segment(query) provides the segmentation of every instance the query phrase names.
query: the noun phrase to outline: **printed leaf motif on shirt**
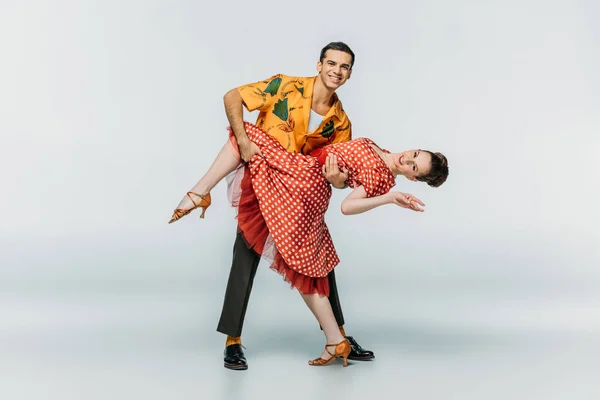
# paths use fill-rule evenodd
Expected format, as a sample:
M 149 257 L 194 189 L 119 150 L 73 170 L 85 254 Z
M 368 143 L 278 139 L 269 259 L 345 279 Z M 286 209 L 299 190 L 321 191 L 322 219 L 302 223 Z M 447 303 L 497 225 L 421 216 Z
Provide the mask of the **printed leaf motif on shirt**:
M 281 77 L 277 77 L 270 81 L 269 83 L 264 91 L 266 93 L 271 94 L 271 96 L 274 96 L 278 92 L 282 79 Z

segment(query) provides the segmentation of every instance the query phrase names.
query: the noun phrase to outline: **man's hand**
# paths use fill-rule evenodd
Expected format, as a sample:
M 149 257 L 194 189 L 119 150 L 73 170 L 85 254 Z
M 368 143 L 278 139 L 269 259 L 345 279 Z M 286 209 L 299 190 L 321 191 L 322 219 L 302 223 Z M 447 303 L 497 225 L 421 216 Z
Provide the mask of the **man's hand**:
M 253 142 L 246 138 L 245 140 L 238 141 L 238 146 L 240 154 L 241 159 L 245 162 L 249 162 L 254 155 L 262 155 L 259 147 Z
M 423 212 L 424 210 L 418 206 L 425 206 L 425 204 L 420 200 L 412 195 L 406 193 L 398 192 L 389 192 L 388 194 L 391 198 L 392 203 L 404 208 L 410 209 L 416 211 Z
M 323 166 L 323 173 L 328 182 L 332 184 L 335 188 L 341 189 L 346 187 L 346 181 L 348 178 L 348 171 L 345 171 L 339 168 L 337 161 L 336 155 L 329 154 Z

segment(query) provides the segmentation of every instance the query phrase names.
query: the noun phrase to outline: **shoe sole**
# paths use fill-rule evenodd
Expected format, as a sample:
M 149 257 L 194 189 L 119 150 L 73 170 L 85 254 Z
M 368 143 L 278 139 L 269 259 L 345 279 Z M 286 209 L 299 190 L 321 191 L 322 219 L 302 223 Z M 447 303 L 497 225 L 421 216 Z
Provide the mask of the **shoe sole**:
M 226 364 L 225 362 L 224 367 L 231 370 L 247 370 L 248 368 L 248 366 L 246 365 L 238 365 Z
M 359 357 L 361 358 L 353 357 L 348 357 L 348 360 L 361 361 L 367 361 L 375 359 L 375 356 L 368 356 L 364 357 Z

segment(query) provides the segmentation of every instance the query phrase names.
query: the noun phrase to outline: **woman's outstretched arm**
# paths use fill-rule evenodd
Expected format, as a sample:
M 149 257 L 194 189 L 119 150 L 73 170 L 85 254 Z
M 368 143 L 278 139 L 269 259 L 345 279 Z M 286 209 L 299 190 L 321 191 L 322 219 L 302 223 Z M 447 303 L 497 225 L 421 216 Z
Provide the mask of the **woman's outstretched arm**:
M 424 206 L 423 202 L 412 195 L 400 192 L 389 192 L 383 195 L 367 198 L 367 195 L 362 185 L 355 188 L 343 201 L 341 205 L 341 210 L 344 215 L 351 215 L 363 213 L 380 206 L 387 204 L 395 204 L 401 207 L 410 209 L 416 211 L 425 211 L 418 206 Z

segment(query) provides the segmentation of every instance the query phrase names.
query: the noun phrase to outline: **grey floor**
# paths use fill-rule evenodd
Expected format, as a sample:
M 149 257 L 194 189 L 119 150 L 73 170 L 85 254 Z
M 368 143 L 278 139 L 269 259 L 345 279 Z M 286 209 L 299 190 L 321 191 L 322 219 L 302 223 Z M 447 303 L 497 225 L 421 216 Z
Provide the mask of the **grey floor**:
M 105 273 L 87 277 L 68 269 L 40 272 L 37 279 L 23 279 L 13 275 L 0 294 L 0 399 L 230 399 L 283 398 L 288 399 L 325 398 L 488 399 L 600 399 L 600 298 L 593 285 L 574 286 L 561 281 L 534 286 L 525 282 L 478 281 L 445 277 L 397 279 L 392 275 L 347 276 L 341 269 L 338 275 L 349 333 L 376 352 L 377 360 L 320 368 L 308 367 L 306 361 L 320 354 L 323 337 L 298 295 L 292 291 L 265 265 L 260 266 L 243 336 L 250 367 L 246 372 L 233 372 L 222 368 L 223 336 L 215 331 L 227 271 L 192 275 L 147 273 L 138 277 L 106 267 Z

